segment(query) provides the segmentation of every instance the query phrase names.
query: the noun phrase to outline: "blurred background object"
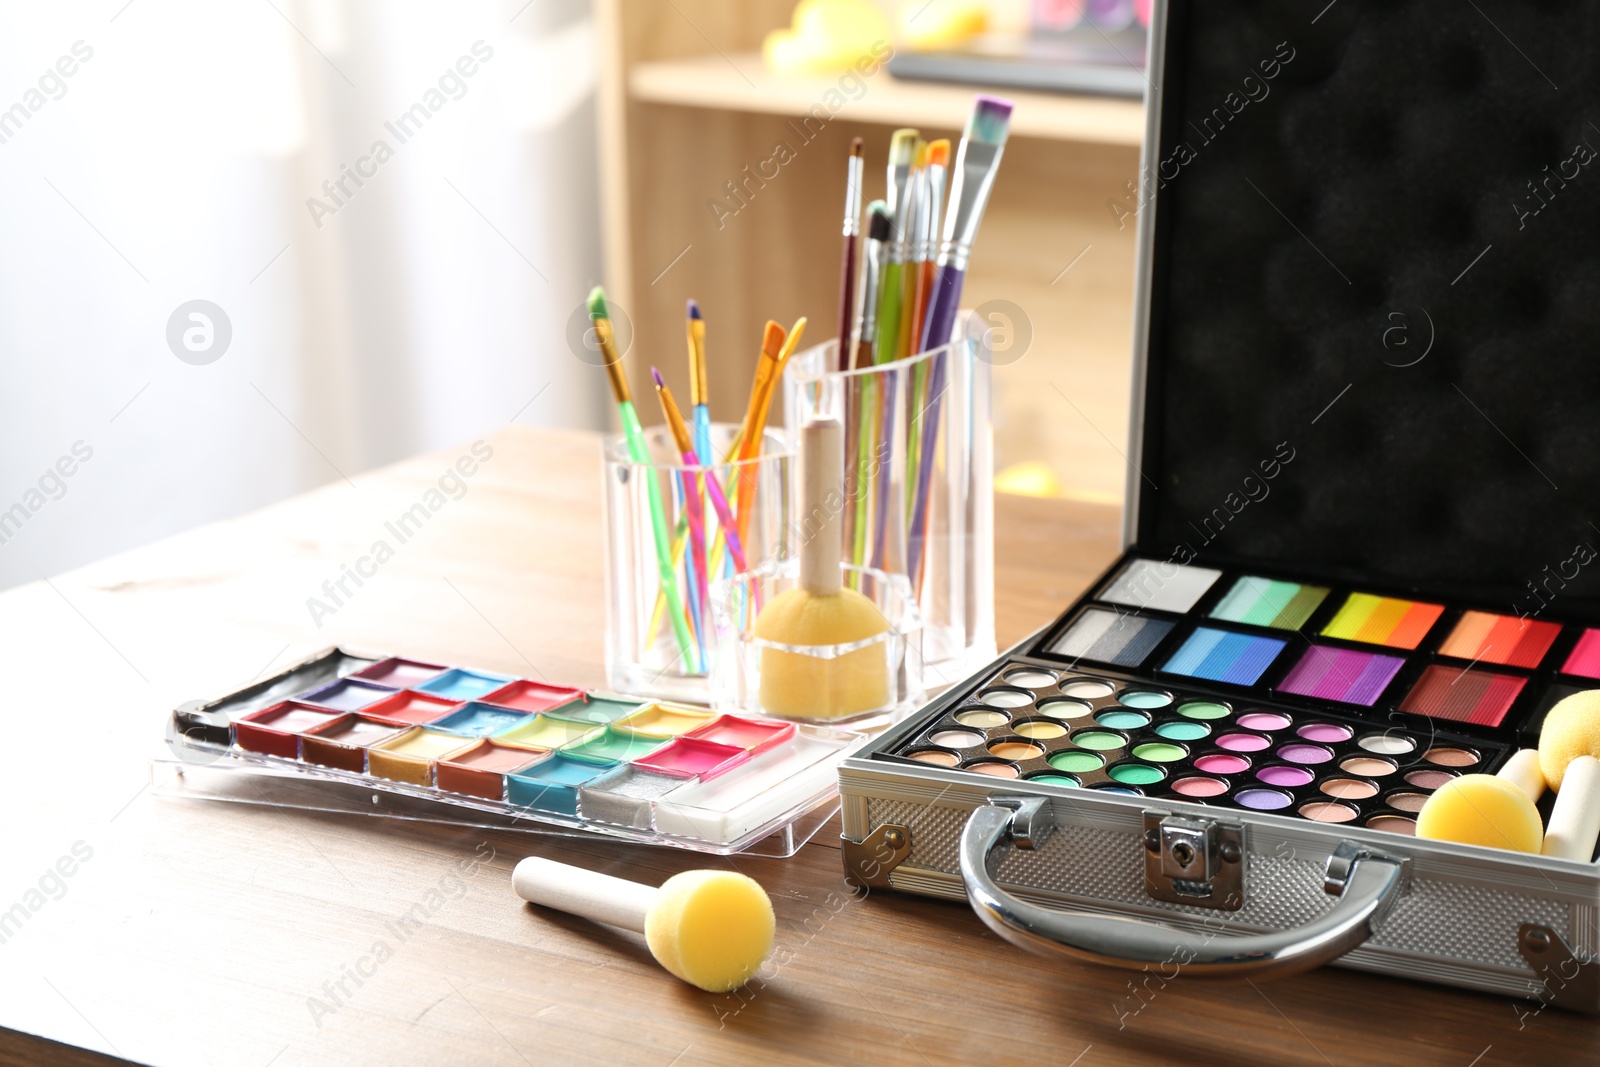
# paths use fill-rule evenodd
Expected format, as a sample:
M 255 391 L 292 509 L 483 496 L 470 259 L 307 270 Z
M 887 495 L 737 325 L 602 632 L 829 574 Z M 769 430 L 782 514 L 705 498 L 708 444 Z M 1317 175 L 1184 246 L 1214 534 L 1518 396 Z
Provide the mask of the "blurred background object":
M 601 273 L 596 193 L 594 24 L 588 0 L 434 4 L 380 0 L 283 0 L 241 5 L 188 0 L 117 0 L 94 4 L 8 5 L 0 16 L 0 68 L 11 72 L 0 113 L 0 307 L 0 588 L 28 581 L 417 453 L 471 440 L 503 422 L 599 427 L 604 417 L 602 376 L 568 351 L 566 320 Z M 37 110 L 24 91 L 63 56 L 73 59 L 73 75 L 48 80 Z M 178 315 L 177 350 L 169 345 L 169 318 L 195 299 L 214 305 L 203 322 Z M 45 476 L 78 442 L 93 455 L 65 478 Z

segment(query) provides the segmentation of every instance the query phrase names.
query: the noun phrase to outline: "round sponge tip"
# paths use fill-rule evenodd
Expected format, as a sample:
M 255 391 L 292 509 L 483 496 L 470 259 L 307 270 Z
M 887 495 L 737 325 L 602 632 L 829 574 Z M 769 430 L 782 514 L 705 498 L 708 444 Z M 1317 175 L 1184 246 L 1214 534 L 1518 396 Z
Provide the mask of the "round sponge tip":
M 715 870 L 695 870 L 675 875 L 662 885 L 646 917 L 644 931 L 647 944 L 659 963 L 675 976 L 708 992 L 727 992 L 750 980 L 772 949 L 775 933 L 775 918 L 769 897 L 757 882 L 739 873 Z
M 1426 801 L 1417 817 L 1416 837 L 1539 854 L 1544 840 L 1541 817 L 1526 792 L 1508 780 L 1485 774 L 1469 774 L 1456 778 L 1442 787 Z
M 1549 712 L 1541 729 L 1539 744 L 1540 767 L 1549 786 L 1558 792 L 1567 766 L 1576 756 L 1589 755 L 1600 759 L 1600 690 L 1586 690 L 1571 695 L 1558 702 Z

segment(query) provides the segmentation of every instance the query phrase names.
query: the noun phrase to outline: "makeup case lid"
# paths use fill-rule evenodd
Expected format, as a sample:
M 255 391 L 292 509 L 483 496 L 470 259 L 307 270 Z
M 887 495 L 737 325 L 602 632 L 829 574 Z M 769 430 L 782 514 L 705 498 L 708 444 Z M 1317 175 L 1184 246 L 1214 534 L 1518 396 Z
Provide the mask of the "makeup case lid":
M 1341 582 L 1369 581 L 1531 613 L 1554 594 L 1568 614 L 1596 616 L 1600 564 L 1600 246 L 1600 8 L 1586 4 L 1498 4 L 1492 12 L 1439 0 L 1295 4 L 1175 0 L 1159 9 L 1151 46 L 1150 116 L 1140 197 L 1117 212 L 1141 231 L 1127 542 L 1145 555 L 1275 568 Z

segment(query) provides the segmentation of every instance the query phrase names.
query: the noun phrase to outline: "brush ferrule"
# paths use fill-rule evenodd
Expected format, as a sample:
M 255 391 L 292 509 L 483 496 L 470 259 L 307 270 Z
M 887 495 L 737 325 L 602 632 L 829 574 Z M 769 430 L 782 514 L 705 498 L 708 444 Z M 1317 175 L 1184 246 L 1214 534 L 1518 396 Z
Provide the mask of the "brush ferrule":
M 926 209 L 926 178 L 924 172 L 916 172 L 912 176 L 908 190 L 908 199 L 906 213 L 906 225 L 900 230 L 900 238 L 908 260 L 926 259 L 926 244 L 924 240 Z
M 908 165 L 890 166 L 885 202 L 897 231 L 906 200 L 911 171 Z
M 939 264 L 964 270 L 993 184 L 1003 150 L 1002 146 L 963 139 L 960 146 L 951 196 L 953 207 L 946 219 L 939 259 Z
M 876 296 L 879 286 L 885 242 L 869 241 L 867 246 L 861 288 L 860 301 L 861 313 L 857 339 L 867 344 L 876 340 Z
M 926 250 L 923 259 L 934 259 L 939 251 L 942 206 L 944 201 L 946 176 L 945 168 L 941 166 L 932 166 L 927 171 L 928 194 L 924 219 L 924 241 Z
M 863 185 L 863 159 L 859 156 L 853 156 L 848 160 L 847 177 L 847 194 L 842 233 L 844 237 L 859 236 L 861 232 L 861 220 Z

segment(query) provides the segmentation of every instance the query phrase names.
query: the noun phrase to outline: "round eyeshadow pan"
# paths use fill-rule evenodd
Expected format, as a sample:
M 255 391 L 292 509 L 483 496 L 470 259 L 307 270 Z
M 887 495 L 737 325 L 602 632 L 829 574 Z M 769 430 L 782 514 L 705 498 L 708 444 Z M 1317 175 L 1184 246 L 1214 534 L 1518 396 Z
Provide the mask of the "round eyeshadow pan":
M 1063 736 L 1067 733 L 1066 727 L 1056 722 L 1044 720 L 1030 720 L 1014 723 L 1012 729 L 1017 735 L 1032 739 L 1046 739 Z
M 1082 783 L 1076 778 L 1066 774 L 1035 774 L 1028 778 L 1028 781 L 1068 787 L 1079 787 Z
M 1277 789 L 1255 788 L 1247 788 L 1237 793 L 1234 798 L 1241 806 L 1255 810 L 1279 810 L 1292 804 L 1292 796 Z
M 954 753 L 940 749 L 926 749 L 907 753 L 908 758 L 921 762 L 946 767 L 955 767 L 959 762 L 959 758 Z
M 928 738 L 933 744 L 946 748 L 966 748 L 980 744 L 985 740 L 984 735 L 970 730 L 954 729 L 946 729 L 934 733 Z
M 1435 790 L 1441 787 L 1455 777 L 1455 773 L 1444 770 L 1422 768 L 1408 772 L 1405 776 L 1406 783 L 1421 789 Z
M 1281 746 L 1277 751 L 1277 755 L 1284 760 L 1294 763 L 1314 765 L 1331 761 L 1335 755 L 1332 750 L 1321 745 L 1305 743 L 1291 743 Z
M 1102 768 L 1105 763 L 1104 758 L 1092 752 L 1075 750 L 1054 752 L 1047 757 L 1047 762 L 1058 770 L 1076 774 L 1091 773 Z
M 1371 829 L 1414 836 L 1416 829 L 1416 823 L 1414 819 L 1407 817 L 1383 814 L 1371 817 L 1366 821 L 1366 826 Z
M 1362 756 L 1352 756 L 1341 761 L 1340 768 L 1349 773 L 1369 777 L 1382 777 L 1397 771 L 1397 764 L 1392 760 L 1378 757 Z
M 1074 735 L 1070 740 L 1080 748 L 1096 751 L 1112 751 L 1124 747 L 1127 741 L 1122 735 L 1100 730 L 1087 730 Z
M 1151 718 L 1147 714 L 1137 711 L 1129 711 L 1117 709 L 1109 709 L 1095 714 L 1095 721 L 1101 725 L 1114 729 L 1131 730 L 1137 730 L 1149 724 Z
M 1306 768 L 1281 765 L 1268 765 L 1259 769 L 1256 774 L 1257 779 L 1271 785 L 1292 788 L 1308 784 L 1315 776 Z
M 1131 763 L 1114 766 L 1108 770 L 1109 777 L 1120 783 L 1131 785 L 1149 785 L 1161 781 L 1166 775 L 1162 769 L 1144 764 Z
M 967 765 L 964 769 L 978 773 L 1003 778 L 1014 779 L 1019 777 L 1019 772 L 1017 768 L 1009 763 L 992 761 L 981 761 Z
M 1073 679 L 1065 682 L 1060 686 L 1061 693 L 1066 696 L 1087 699 L 1095 699 L 1110 695 L 1115 690 L 1112 685 L 1103 681 L 1091 679 Z
M 1415 751 L 1416 743 L 1408 737 L 1384 733 L 1386 734 L 1370 734 L 1362 736 L 1357 743 L 1363 750 L 1383 755 L 1402 755 Z
M 1313 801 L 1302 805 L 1298 810 L 1300 815 L 1315 821 L 1331 823 L 1343 823 L 1353 821 L 1358 815 L 1357 809 L 1349 805 L 1333 801 Z
M 1019 690 L 998 688 L 986 690 L 978 694 L 976 698 L 977 702 L 991 707 L 1008 708 L 1022 707 L 1033 703 L 1033 698 L 1031 694 Z
M 963 725 L 981 729 L 1003 726 L 1009 721 L 1009 716 L 1001 711 L 981 709 L 969 709 L 956 713 L 955 720 Z
M 1152 709 L 1164 707 L 1172 703 L 1172 697 L 1167 693 L 1150 690 L 1128 690 L 1118 695 L 1118 702 L 1129 707 L 1145 709 Z
M 1179 779 L 1173 783 L 1173 790 L 1181 795 L 1195 797 L 1208 797 L 1221 795 L 1227 791 L 1227 784 L 1222 780 L 1205 776 L 1191 776 Z
M 1249 769 L 1252 762 L 1246 757 L 1230 754 L 1213 754 L 1200 757 L 1195 762 L 1195 769 L 1210 774 L 1236 774 Z
M 1309 741 L 1325 743 L 1338 743 L 1346 741 L 1354 734 L 1349 727 L 1339 724 L 1320 722 L 1304 724 L 1296 731 L 1298 736 Z
M 1478 754 L 1466 749 L 1452 746 L 1438 746 L 1428 750 L 1423 757 L 1426 761 L 1437 765 L 1449 767 L 1469 767 L 1475 765 L 1479 760 Z
M 1290 725 L 1291 721 L 1287 716 L 1274 712 L 1257 711 L 1243 714 L 1236 720 L 1239 726 L 1247 729 L 1263 731 L 1273 731 L 1285 728 Z
M 1043 755 L 1044 749 L 1040 746 L 1020 741 L 999 741 L 989 746 L 988 751 L 993 755 L 1002 759 L 1019 761 L 1038 757 Z
M 1155 742 L 1136 745 L 1131 752 L 1136 758 L 1156 763 L 1170 763 L 1184 759 L 1188 754 L 1187 750 L 1181 745 Z
M 1156 726 L 1155 732 L 1158 736 L 1172 740 L 1183 741 L 1192 741 L 1201 739 L 1209 735 L 1211 731 L 1209 726 L 1199 722 L 1176 720 L 1163 723 Z
M 1025 668 L 1011 671 L 1004 675 L 1002 680 L 1009 684 L 1032 689 L 1037 689 L 1049 686 L 1055 683 L 1057 676 L 1050 672 L 1039 669 Z
M 1426 794 L 1409 792 L 1405 792 L 1392 795 L 1386 799 L 1386 803 L 1391 807 L 1401 811 L 1415 813 L 1420 811 L 1428 798 Z
M 1370 782 L 1349 778 L 1334 778 L 1323 781 L 1318 788 L 1325 794 L 1336 798 L 1357 800 L 1369 798 L 1377 793 L 1377 786 Z
M 1216 740 L 1218 746 L 1231 751 L 1259 751 L 1268 748 L 1271 743 L 1269 739 L 1255 734 L 1230 733 L 1219 736 Z
M 1092 709 L 1090 705 L 1079 700 L 1073 699 L 1057 699 L 1040 702 L 1037 710 L 1044 715 L 1060 719 L 1072 719 L 1081 718 L 1089 715 Z
M 1211 720 L 1225 718 L 1231 713 L 1227 706 L 1216 702 L 1192 702 L 1184 704 L 1177 709 L 1178 714 L 1190 719 L 1205 720 Z

